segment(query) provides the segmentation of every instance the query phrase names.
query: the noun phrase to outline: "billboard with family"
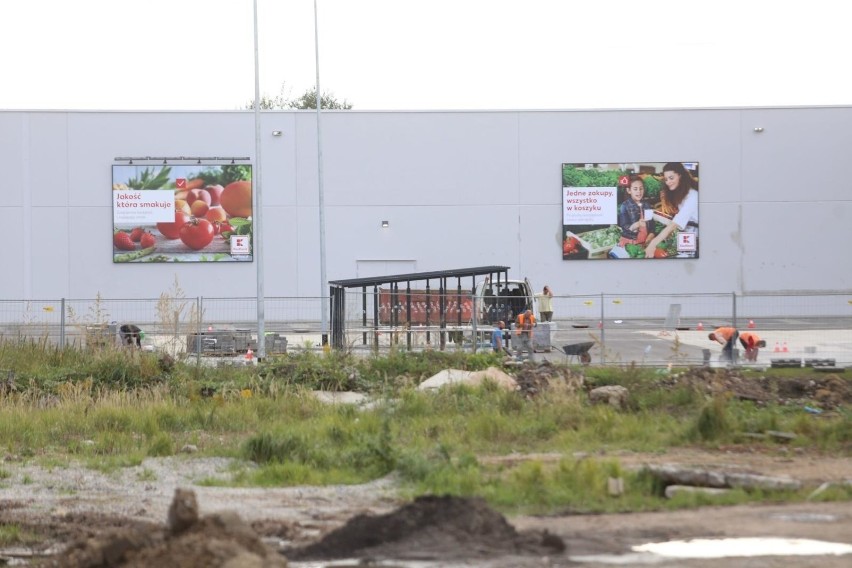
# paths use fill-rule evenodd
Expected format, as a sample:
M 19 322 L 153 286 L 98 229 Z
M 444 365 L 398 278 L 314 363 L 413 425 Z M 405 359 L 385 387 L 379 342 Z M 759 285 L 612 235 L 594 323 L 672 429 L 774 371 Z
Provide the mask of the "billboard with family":
M 637 162 L 633 163 L 562 163 L 562 194 L 563 216 L 562 250 L 563 260 L 612 259 L 694 259 L 699 257 L 698 205 L 699 164 L 695 162 Z
M 243 164 L 169 165 L 114 165 L 112 171 L 112 190 L 113 212 L 112 251 L 114 263 L 168 262 L 225 262 L 252 261 L 252 166 Z

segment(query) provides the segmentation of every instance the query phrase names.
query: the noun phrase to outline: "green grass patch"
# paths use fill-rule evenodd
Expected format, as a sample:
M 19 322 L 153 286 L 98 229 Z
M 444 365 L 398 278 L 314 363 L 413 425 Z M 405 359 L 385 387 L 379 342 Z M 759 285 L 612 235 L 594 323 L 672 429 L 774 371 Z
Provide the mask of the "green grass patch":
M 41 538 L 36 534 L 23 528 L 17 524 L 12 524 L 0 523 L 0 547 L 23 546 L 39 543 Z
M 802 494 L 765 494 L 734 491 L 723 497 L 687 494 L 668 501 L 648 476 L 622 470 L 618 461 L 576 457 L 616 453 L 620 451 L 659 452 L 678 446 L 714 447 L 759 444 L 769 452 L 792 447 L 846 456 L 852 454 L 852 408 L 812 416 L 799 408 L 757 404 L 705 393 L 675 380 L 676 374 L 635 367 L 583 369 L 587 386 L 622 385 L 630 390 L 627 409 L 588 405 L 585 390 L 574 394 L 556 386 L 531 398 L 487 384 L 477 387 L 455 386 L 424 393 L 412 387 L 445 368 L 476 370 L 500 363 L 492 353 L 394 351 L 384 357 L 296 350 L 255 367 L 201 368 L 191 363 L 167 362 L 150 353 L 80 353 L 72 349 L 59 350 L 40 343 L 0 343 L 0 368 L 15 369 L 17 386 L 1 396 L 4 411 L 0 416 L 0 442 L 6 451 L 56 469 L 77 461 L 104 473 L 141 465 L 144 459 L 172 456 L 185 444 L 195 444 L 201 456 L 238 458 L 228 475 L 203 479 L 203 484 L 269 487 L 358 483 L 396 474 L 411 494 L 438 493 L 482 496 L 505 511 L 529 512 L 642 510 L 773 499 L 802 499 Z M 313 389 L 364 392 L 374 396 L 371 408 L 322 404 L 311 395 Z M 514 454 L 545 454 L 557 457 L 546 460 L 494 460 Z M 852 499 L 847 489 L 829 489 L 819 494 L 821 499 Z M 622 478 L 626 490 L 620 496 L 609 495 L 608 478 Z M 794 433 L 793 441 L 753 436 L 770 430 Z M 153 474 L 145 469 L 137 477 L 148 480 Z

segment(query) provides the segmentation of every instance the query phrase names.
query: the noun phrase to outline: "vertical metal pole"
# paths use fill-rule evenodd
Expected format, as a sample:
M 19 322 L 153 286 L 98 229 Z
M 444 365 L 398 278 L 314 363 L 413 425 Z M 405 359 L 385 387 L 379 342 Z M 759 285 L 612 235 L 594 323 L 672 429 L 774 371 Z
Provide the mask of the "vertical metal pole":
M 60 331 L 60 349 L 64 349 L 66 342 L 66 315 L 65 298 L 61 298 L 61 308 Z
M 471 306 L 472 333 L 473 335 L 473 352 L 476 354 L 479 340 L 477 325 L 478 314 L 476 298 L 476 284 L 475 277 L 472 277 Z
M 431 344 L 431 333 L 429 330 L 431 323 L 431 313 L 432 309 L 430 284 L 427 279 L 425 288 L 426 298 L 425 316 L 426 336 L 426 341 L 427 349 Z
M 457 311 L 457 320 L 456 324 L 460 330 L 462 326 L 462 290 L 461 277 L 457 277 L 456 307 Z
M 317 0 L 314 0 L 315 38 L 316 91 L 317 131 L 317 151 L 318 185 L 319 229 L 321 293 L 327 288 L 326 271 L 326 257 L 324 195 L 322 146 L 321 111 L 322 103 L 321 99 L 319 53 L 318 30 L 318 15 Z M 326 345 L 328 341 L 328 316 L 326 306 L 322 302 L 321 324 L 322 344 Z
M 477 301 L 476 294 L 472 292 L 472 309 L 473 313 L 472 320 L 473 347 L 473 352 L 476 354 L 479 340 L 477 325 Z
M 391 328 L 395 328 L 398 320 L 398 307 L 397 284 L 391 281 L 389 289 L 389 305 L 390 309 L 389 316 L 389 323 Z
M 374 329 L 373 338 L 373 349 L 375 353 L 378 353 L 379 345 L 379 312 L 380 296 L 378 286 L 374 284 L 373 289 L 373 325 Z
M 737 327 L 737 299 L 736 292 L 732 292 L 732 322 L 731 326 L 736 329 Z
M 407 317 L 406 326 L 407 330 L 406 337 L 406 346 L 408 351 L 412 351 L 412 315 L 411 292 L 411 286 L 410 281 L 406 281 L 406 305 Z
M 732 339 L 731 360 L 731 364 L 738 364 L 737 350 L 737 346 L 736 337 L 738 336 L 737 325 L 737 296 L 735 290 L 732 294 L 732 324 L 731 324 L 735 331 L 735 333 Z
M 255 136 L 255 172 L 252 177 L 252 186 L 255 202 L 252 219 L 252 227 L 253 237 L 252 248 L 256 263 L 257 316 L 258 332 L 258 359 L 262 361 L 265 357 L 264 271 L 263 266 L 261 223 L 262 211 L 261 184 L 262 178 L 261 171 L 262 163 L 261 156 L 260 123 L 259 51 L 258 42 L 258 19 L 257 0 L 254 0 L 254 44 L 255 100 L 254 108 Z
M 202 316 L 203 311 L 202 310 L 202 301 L 201 297 L 197 297 L 196 300 L 197 317 L 195 335 L 196 333 L 196 353 L 197 363 L 200 364 L 201 348 L 202 342 L 201 338 Z
M 439 340 L 440 350 L 443 351 L 446 345 L 446 329 L 447 325 L 446 318 L 447 298 L 448 290 L 446 286 L 446 278 L 442 277 L 439 282 L 439 311 L 440 325 Z
M 605 318 L 604 297 L 604 293 L 601 293 L 600 323 L 601 350 L 601 364 L 603 365 L 605 362 L 605 323 L 604 325 Z
M 367 334 L 366 330 L 367 324 L 367 290 L 366 286 L 362 286 L 362 327 L 364 330 L 362 333 L 362 344 L 366 346 L 367 344 Z

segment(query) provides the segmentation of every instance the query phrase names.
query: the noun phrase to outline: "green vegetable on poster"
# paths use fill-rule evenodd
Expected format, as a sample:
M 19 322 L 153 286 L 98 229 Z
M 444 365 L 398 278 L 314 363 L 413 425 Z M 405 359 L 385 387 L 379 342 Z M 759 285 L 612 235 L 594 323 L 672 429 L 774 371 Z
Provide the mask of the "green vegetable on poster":
M 625 249 L 628 254 L 631 258 L 643 258 L 645 255 L 645 247 L 641 245 L 635 244 L 625 244 Z
M 645 198 L 653 202 L 659 201 L 659 198 L 662 182 L 653 176 L 648 175 L 643 178 L 643 182 L 645 187 Z
M 114 262 L 119 263 L 126 262 L 130 262 L 144 257 L 150 254 L 157 248 L 153 246 L 146 248 L 127 253 L 119 254 L 114 255 Z
M 615 246 L 618 242 L 621 236 L 621 230 L 617 225 L 613 225 L 604 229 L 600 229 L 584 233 L 580 236 L 592 249 L 605 248 Z
M 665 240 L 658 244 L 658 249 L 662 249 L 666 252 L 668 256 L 675 256 L 677 253 L 677 237 L 676 232 L 671 233 Z
M 232 235 L 250 235 L 252 232 L 252 221 L 248 219 L 238 217 L 234 217 L 228 220 L 228 224 L 232 227 L 232 230 L 222 232 L 222 236 L 227 239 Z
M 150 190 L 163 189 L 169 181 L 171 169 L 169 166 L 163 166 L 158 173 L 155 168 L 146 168 L 140 173 L 138 178 L 129 178 L 126 184 L 130 189 L 139 190 Z
M 614 170 L 606 171 L 602 171 L 594 169 L 581 169 L 571 166 L 563 167 L 563 187 L 616 187 L 620 176 L 624 173 Z
M 252 181 L 252 165 L 223 165 L 218 167 L 205 169 L 198 173 L 197 177 L 203 181 L 205 185 L 218 185 L 226 186 L 235 181 Z

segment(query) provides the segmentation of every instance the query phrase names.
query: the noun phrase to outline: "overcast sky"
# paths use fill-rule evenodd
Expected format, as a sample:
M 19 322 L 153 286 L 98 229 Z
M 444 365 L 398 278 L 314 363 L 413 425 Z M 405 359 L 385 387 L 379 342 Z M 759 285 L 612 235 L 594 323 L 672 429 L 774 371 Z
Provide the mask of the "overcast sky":
M 852 104 L 852 82 L 848 60 L 852 4 L 839 0 L 516 0 L 319 0 L 320 86 L 361 109 L 543 109 L 815 105 Z M 3 25 L 0 29 L 0 109 L 242 109 L 253 98 L 255 85 L 253 1 L 241 0 L 0 0 Z M 261 94 L 297 96 L 313 86 L 316 79 L 313 0 L 257 0 Z

